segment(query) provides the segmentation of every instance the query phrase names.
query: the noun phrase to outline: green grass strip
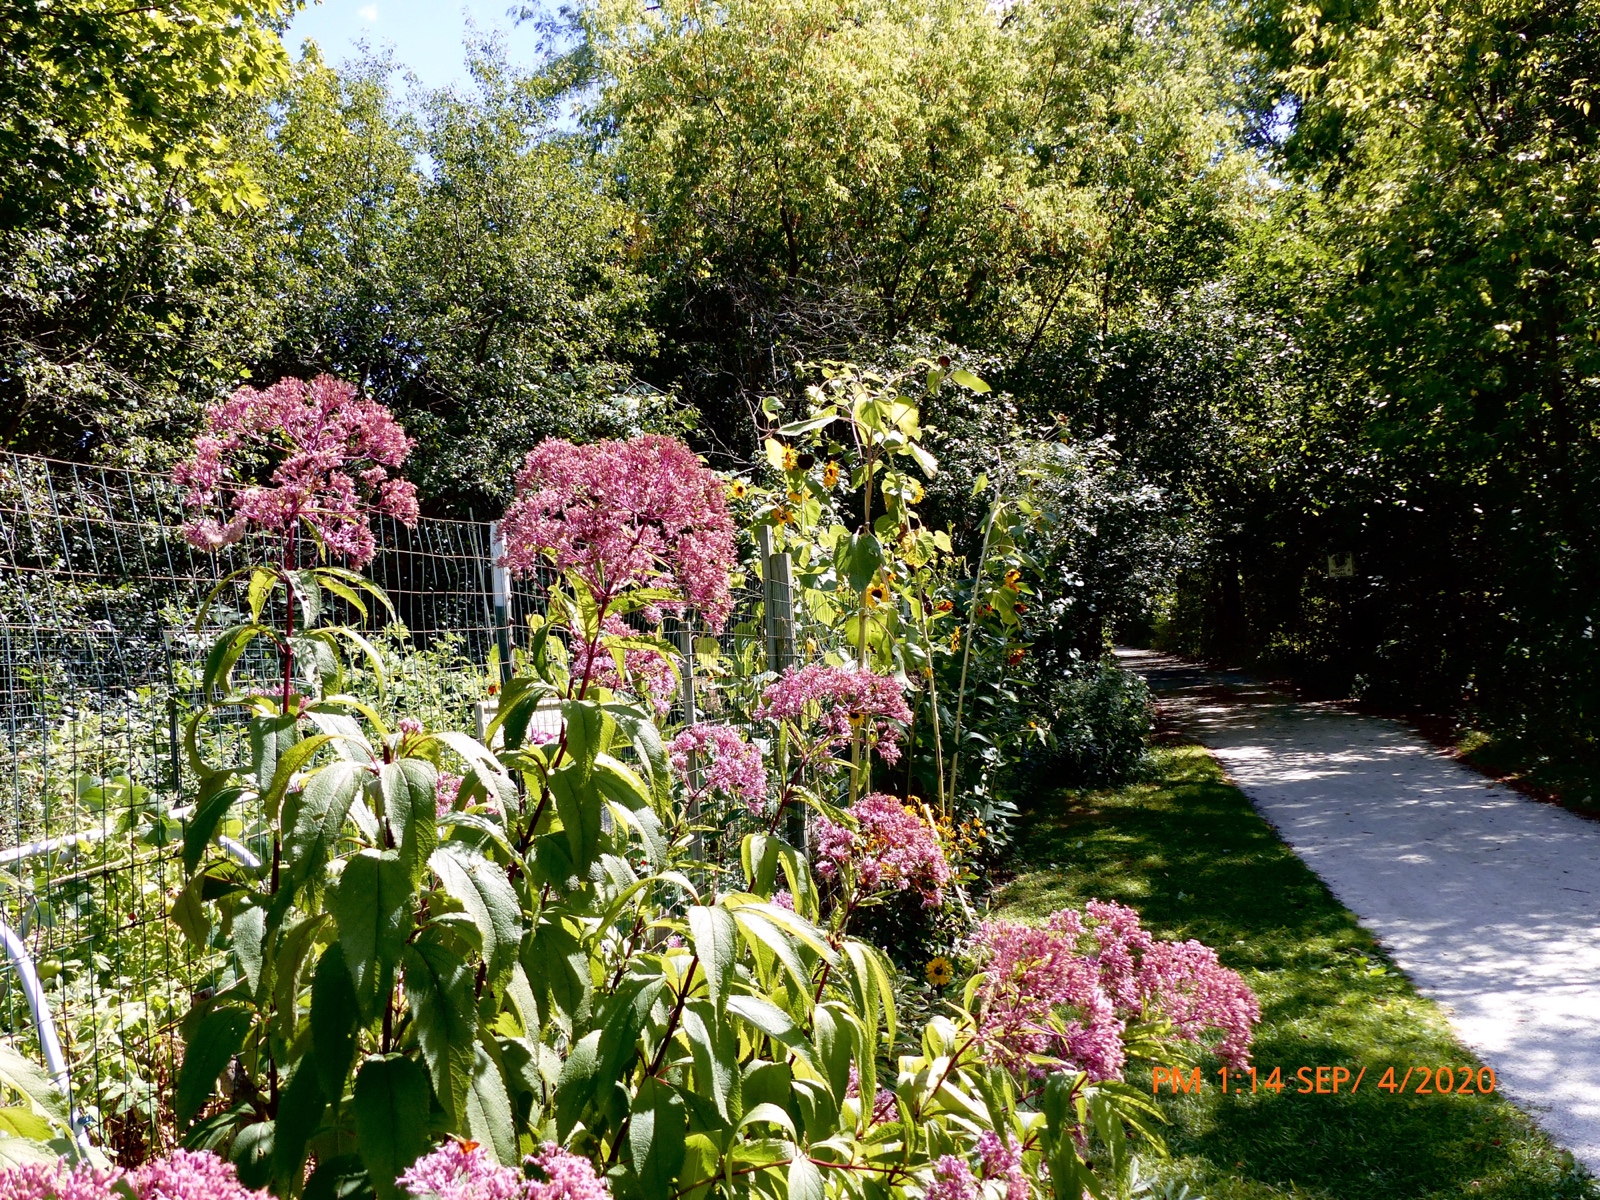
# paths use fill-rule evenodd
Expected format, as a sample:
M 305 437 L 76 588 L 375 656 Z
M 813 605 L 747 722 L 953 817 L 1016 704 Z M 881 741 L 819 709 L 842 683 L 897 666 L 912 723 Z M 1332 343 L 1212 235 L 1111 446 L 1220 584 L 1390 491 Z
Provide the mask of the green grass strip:
M 1452 1035 L 1438 1006 L 1419 995 L 1347 911 L 1262 819 L 1204 751 L 1192 746 L 1158 746 L 1142 782 L 1106 791 L 1057 793 L 1041 798 L 1027 815 L 1014 861 L 1024 867 L 996 893 L 995 915 L 1030 921 L 1097 897 L 1138 908 L 1152 932 L 1170 939 L 1194 938 L 1216 948 L 1224 964 L 1242 972 L 1260 998 L 1263 1011 L 1253 1054 L 1259 1082 L 1280 1067 L 1283 1090 L 1250 1093 L 1248 1079 L 1224 1097 L 1213 1059 L 1203 1061 L 1204 1090 L 1165 1099 L 1173 1175 L 1213 1200 L 1316 1197 L 1331 1200 L 1417 1200 L 1424 1197 L 1490 1197 L 1523 1200 L 1600 1196 L 1600 1188 L 1502 1095 L 1400 1095 L 1378 1087 L 1385 1069 L 1481 1065 Z M 1357 1093 L 1300 1093 L 1299 1067 L 1368 1068 Z M 1128 1080 L 1150 1086 L 1149 1063 L 1130 1067 Z

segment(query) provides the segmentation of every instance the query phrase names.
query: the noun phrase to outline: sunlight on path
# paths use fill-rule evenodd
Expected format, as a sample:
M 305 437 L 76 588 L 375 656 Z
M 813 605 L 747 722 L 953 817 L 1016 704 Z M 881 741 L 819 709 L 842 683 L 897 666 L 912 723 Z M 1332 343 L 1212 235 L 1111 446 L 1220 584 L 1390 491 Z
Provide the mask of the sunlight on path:
M 1600 824 L 1491 784 L 1395 722 L 1350 714 L 1331 706 L 1290 701 L 1237 674 L 1205 670 L 1159 654 L 1119 650 L 1121 664 L 1144 675 L 1179 728 L 1209 748 L 1263 816 L 1376 936 L 1420 990 L 1445 1005 L 1457 1034 L 1494 1068 L 1501 1088 L 1592 1170 L 1600 1174 Z

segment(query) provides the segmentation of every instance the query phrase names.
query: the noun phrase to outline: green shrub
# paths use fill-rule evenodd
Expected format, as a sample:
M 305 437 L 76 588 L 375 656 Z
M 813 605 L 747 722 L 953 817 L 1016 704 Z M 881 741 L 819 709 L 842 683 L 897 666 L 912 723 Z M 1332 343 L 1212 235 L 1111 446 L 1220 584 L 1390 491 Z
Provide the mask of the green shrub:
M 1143 762 L 1153 723 L 1153 707 L 1148 687 L 1141 678 L 1106 658 L 1078 675 L 1070 676 L 1050 685 L 1050 725 L 1043 753 L 1054 781 L 1099 787 L 1129 780 Z

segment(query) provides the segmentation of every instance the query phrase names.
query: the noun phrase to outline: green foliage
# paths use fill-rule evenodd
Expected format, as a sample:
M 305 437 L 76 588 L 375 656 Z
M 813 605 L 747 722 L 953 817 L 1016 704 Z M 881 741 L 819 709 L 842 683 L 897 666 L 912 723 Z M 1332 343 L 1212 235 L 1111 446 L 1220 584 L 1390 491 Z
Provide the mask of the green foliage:
M 337 73 L 311 53 L 297 65 L 252 150 L 269 199 L 258 235 L 273 252 L 262 283 L 283 297 L 281 327 L 262 371 L 270 376 L 319 369 L 362 380 L 421 440 L 414 473 L 422 487 L 457 510 L 504 502 L 522 454 L 544 435 L 589 438 L 672 423 L 670 402 L 629 392 L 628 374 L 614 360 L 649 348 L 640 312 L 646 286 L 628 260 L 627 215 L 604 194 L 599 177 L 552 128 L 554 109 L 541 80 L 511 68 L 493 43 L 471 48 L 475 90 L 423 93 L 413 108 L 402 107 L 392 90 L 393 63 L 379 57 Z

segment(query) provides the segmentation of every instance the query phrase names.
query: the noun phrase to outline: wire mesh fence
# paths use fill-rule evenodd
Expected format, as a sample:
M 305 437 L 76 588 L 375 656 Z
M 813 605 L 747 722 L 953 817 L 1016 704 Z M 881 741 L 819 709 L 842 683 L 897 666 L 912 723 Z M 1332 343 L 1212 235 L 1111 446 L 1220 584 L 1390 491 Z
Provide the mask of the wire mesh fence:
M 180 855 L 184 796 L 192 789 L 182 743 L 189 715 L 199 707 L 203 658 L 210 639 L 237 611 L 221 603 L 195 627 L 204 600 L 230 572 L 266 558 L 272 546 L 248 539 L 212 554 L 194 549 L 182 538 L 180 491 L 164 476 L 8 454 L 0 456 L 0 732 L 5 754 L 0 782 L 0 918 L 22 936 L 38 968 L 72 1070 L 73 1104 L 88 1117 L 92 1135 L 124 1161 L 139 1161 L 171 1140 L 158 1115 L 180 1059 L 181 1021 L 215 960 L 184 937 L 168 913 L 184 879 Z M 543 610 L 545 580 L 513 581 L 509 604 L 497 609 L 489 522 L 424 518 L 412 529 L 384 517 L 377 522 L 378 553 L 366 571 L 394 604 L 394 617 L 374 613 L 371 638 L 389 664 L 385 703 L 431 724 L 471 729 L 472 706 L 492 694 L 509 648 L 526 642 L 526 615 Z M 743 719 L 704 671 L 717 662 L 748 679 L 792 655 L 794 619 L 773 632 L 763 614 L 789 609 L 787 573 L 771 571 L 762 591 L 750 591 L 715 647 L 682 639 L 702 710 L 719 719 Z M 0 1029 L 36 1055 L 32 1017 L 13 972 L 0 971 Z M 279 669 L 270 649 L 240 663 L 235 673 L 268 685 Z M 243 737 L 243 726 L 217 715 L 207 732 L 225 750 Z

